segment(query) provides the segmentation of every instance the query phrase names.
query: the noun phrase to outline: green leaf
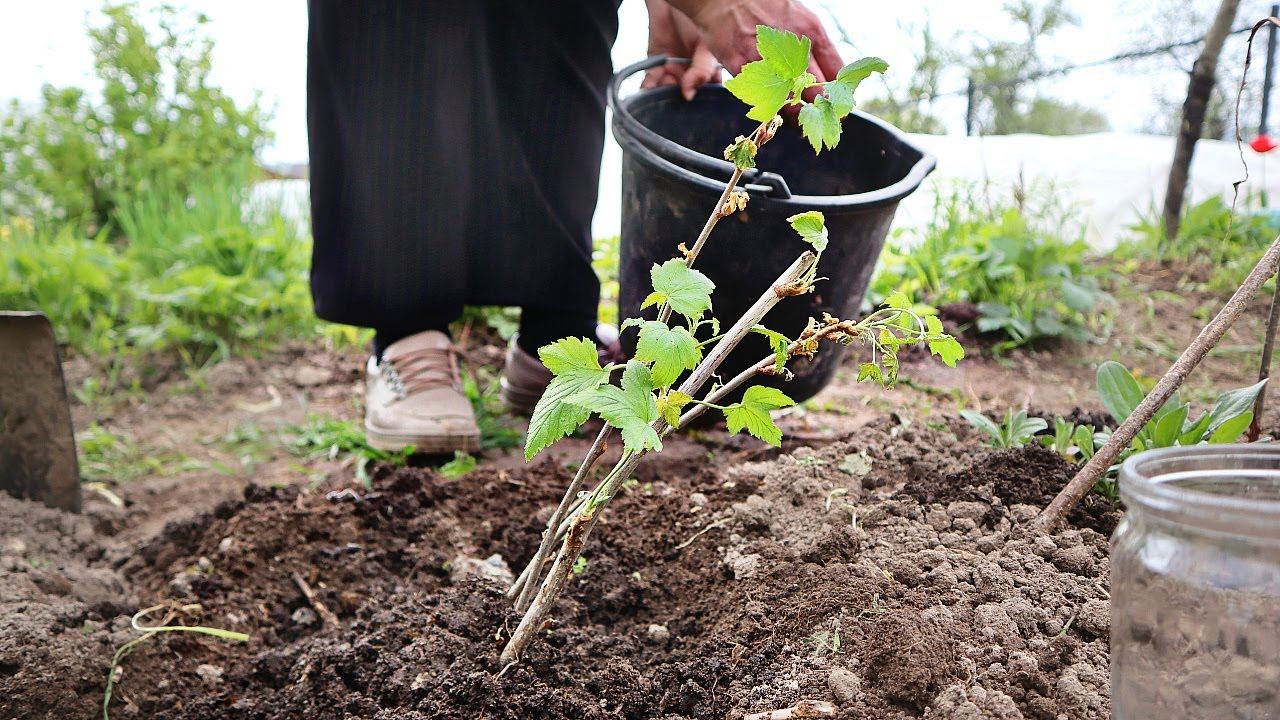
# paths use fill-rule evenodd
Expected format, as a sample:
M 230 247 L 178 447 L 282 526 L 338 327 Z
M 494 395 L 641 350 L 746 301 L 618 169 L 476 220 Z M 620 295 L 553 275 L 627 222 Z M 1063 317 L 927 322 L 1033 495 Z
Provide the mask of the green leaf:
M 884 72 L 888 67 L 886 63 L 878 58 L 864 58 L 842 68 L 835 79 L 824 85 L 823 93 L 802 109 L 798 118 L 804 135 L 817 153 L 825 146 L 829 150 L 839 143 L 841 135 L 841 122 L 854 108 L 854 95 L 859 84 L 873 72 Z
M 955 367 L 957 362 L 965 357 L 965 352 L 963 347 L 955 337 L 946 334 L 939 318 L 935 315 L 928 315 L 924 317 L 928 341 L 928 346 L 931 353 L 937 356 L 949 367 Z
M 1097 304 L 1098 293 L 1078 283 L 1064 279 L 1060 284 L 1064 302 L 1069 308 L 1078 312 L 1091 312 Z
M 879 57 L 865 57 L 845 65 L 837 74 L 836 82 L 846 86 L 852 91 L 856 90 L 859 84 L 873 73 L 885 73 L 888 69 L 888 63 Z
M 657 434 L 650 426 L 659 416 L 656 399 L 653 394 L 654 386 L 649 368 L 640 362 L 633 360 L 628 362 L 622 376 L 621 387 L 605 385 L 575 395 L 569 401 L 597 413 L 608 422 L 620 430 L 626 450 L 633 452 L 649 449 L 660 451 L 663 446 Z
M 758 149 L 754 142 L 743 136 L 738 136 L 733 144 L 729 145 L 724 152 L 725 159 L 733 162 L 736 167 L 743 169 L 750 169 L 756 166 L 755 158 Z
M 525 450 L 526 461 L 531 459 L 541 450 L 573 432 L 590 417 L 590 410 L 569 401 L 571 397 L 585 391 L 593 390 L 607 381 L 609 375 L 600 367 L 597 347 L 593 341 L 585 338 L 566 338 L 542 347 L 538 353 L 543 363 L 553 374 L 553 379 L 536 405 L 530 421 Z
M 1214 444 L 1225 444 L 1235 442 L 1247 429 L 1253 418 L 1253 414 L 1251 410 L 1224 420 L 1210 435 L 1207 443 Z
M 913 304 L 911 299 L 906 294 L 899 290 L 897 290 L 892 293 L 884 300 L 884 304 L 889 308 L 901 310 L 910 310 Z
M 986 433 L 991 439 L 993 446 L 1000 447 L 1004 445 L 1004 434 L 1003 430 L 984 414 L 972 411 L 964 410 L 959 413 L 963 418 L 976 428 Z
M 829 238 L 824 215 L 818 211 L 807 211 L 786 218 L 794 230 L 818 252 L 824 251 L 828 245 Z
M 1010 446 L 1021 446 L 1031 439 L 1035 434 L 1047 429 L 1047 422 L 1042 418 L 1029 418 L 1024 410 L 1008 417 L 1006 421 L 1006 433 Z
M 1151 439 L 1155 447 L 1171 447 L 1175 445 L 1180 435 L 1189 410 L 1188 405 L 1180 405 L 1155 421 Z
M 854 94 L 853 89 L 850 85 L 840 82 L 833 82 L 826 85 L 825 94 L 829 100 L 833 111 L 837 117 L 842 119 L 854 109 Z
M 1118 424 L 1123 422 L 1141 402 L 1145 396 L 1137 382 L 1124 366 L 1114 361 L 1106 361 L 1100 365 L 1097 374 L 1098 393 L 1105 407 Z
M 654 320 L 644 322 L 640 330 L 634 358 L 639 361 L 652 364 L 652 381 L 657 388 L 670 386 L 684 370 L 693 369 L 701 359 L 702 353 L 695 338 L 685 327 L 679 326 L 672 328 L 661 322 Z
M 475 457 L 469 454 L 459 451 L 455 451 L 454 458 L 443 465 L 439 468 L 440 474 L 448 478 L 457 478 L 465 475 L 474 470 L 477 465 L 477 461 Z
M 1184 405 L 1181 401 L 1179 394 L 1175 392 L 1170 397 L 1156 412 L 1153 416 L 1153 419 L 1157 420 L 1161 419 L 1166 415 Z
M 1082 425 L 1076 428 L 1073 437 L 1073 442 L 1086 460 L 1092 457 L 1095 451 L 1094 434 L 1092 426 Z
M 871 362 L 865 362 L 860 365 L 859 373 L 857 379 L 858 383 L 868 380 L 873 380 L 879 383 L 883 383 L 883 377 L 879 366 Z
M 762 122 L 766 122 L 775 116 L 787 101 L 791 94 L 794 81 L 793 77 L 779 76 L 764 60 L 745 64 L 737 75 L 724 83 L 724 87 L 750 107 L 746 117 Z
M 1208 433 L 1209 424 L 1211 420 L 1209 413 L 1206 412 L 1201 414 L 1191 425 L 1186 427 L 1178 441 L 1180 445 L 1192 445 L 1197 444 L 1204 440 Z
M 965 351 L 963 347 L 957 339 L 951 336 L 947 336 L 941 339 L 928 341 L 928 346 L 931 353 L 939 357 L 946 366 L 951 367 L 955 367 L 958 361 L 965 357 Z
M 832 102 L 825 96 L 820 95 L 811 103 L 805 105 L 799 112 L 798 119 L 804 136 L 817 153 L 825 147 L 830 150 L 838 145 L 841 134 L 841 118 Z
M 743 66 L 738 74 L 724 84 L 725 88 L 749 106 L 747 117 L 762 122 L 772 119 L 788 100 L 793 92 L 798 94 L 813 81 L 812 76 L 805 80 L 809 63 L 810 39 L 760 25 L 757 29 L 757 47 L 762 59 Z
M 753 386 L 747 389 L 741 402 L 728 406 L 724 411 L 729 431 L 734 434 L 746 429 L 748 433 L 776 447 L 781 445 L 782 434 L 770 415 L 770 410 L 794 405 L 794 401 L 777 389 L 761 386 Z
M 1217 429 L 1227 422 L 1247 412 L 1251 412 L 1255 401 L 1267 381 L 1263 380 L 1253 385 L 1225 392 L 1220 395 L 1209 412 L 1209 422 L 1207 430 L 1208 434 L 1214 434 Z
M 673 428 L 679 428 L 679 419 L 684 407 L 694 400 L 689 394 L 674 390 L 657 399 L 658 414 Z
M 672 310 L 694 321 L 711 308 L 711 293 L 715 287 L 714 283 L 702 273 L 687 266 L 683 260 L 674 258 L 652 268 L 651 275 L 654 291 L 644 302 L 641 308 L 660 303 L 669 303 Z
M 780 372 L 784 369 L 788 356 L 788 352 L 791 342 L 785 335 L 761 325 L 754 325 L 751 330 L 766 337 L 775 356 L 775 371 Z
M 788 31 L 775 29 L 764 25 L 757 25 L 757 48 L 763 62 L 767 62 L 778 75 L 795 79 L 807 72 L 810 61 L 810 51 L 811 43 L 809 38 L 800 36 Z

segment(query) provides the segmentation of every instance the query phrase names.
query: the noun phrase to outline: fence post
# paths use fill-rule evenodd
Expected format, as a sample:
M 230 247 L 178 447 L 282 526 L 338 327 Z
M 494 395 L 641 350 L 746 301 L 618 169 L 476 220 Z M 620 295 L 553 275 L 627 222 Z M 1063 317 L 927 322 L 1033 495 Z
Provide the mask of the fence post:
M 972 136 L 974 132 L 976 108 L 975 109 L 976 95 L 976 84 L 973 76 L 968 77 L 967 92 L 967 102 L 965 120 L 965 132 L 966 136 Z

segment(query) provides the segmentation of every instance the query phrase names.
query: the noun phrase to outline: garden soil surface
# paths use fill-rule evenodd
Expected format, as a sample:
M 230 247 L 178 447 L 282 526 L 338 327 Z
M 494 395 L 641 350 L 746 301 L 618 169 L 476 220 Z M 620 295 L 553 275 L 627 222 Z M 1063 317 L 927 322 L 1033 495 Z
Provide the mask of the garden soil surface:
M 167 601 L 186 606 L 172 621 L 246 632 L 248 644 L 176 632 L 153 636 L 123 660 L 110 717 L 151 719 L 726 718 L 799 706 L 846 718 L 1108 718 L 1108 535 L 1118 515 L 1106 503 L 1090 502 L 1052 537 L 1025 533 L 1025 524 L 1070 477 L 1073 468 L 1040 447 L 990 453 L 963 423 L 903 424 L 883 419 L 845 439 L 755 462 L 687 441 L 645 462 L 587 542 L 587 562 L 558 606 L 554 620 L 518 665 L 502 668 L 497 655 L 518 619 L 504 599 L 504 575 L 528 560 L 570 473 L 551 459 L 522 468 L 482 468 L 452 480 L 428 469 L 406 468 L 376 472 L 372 489 L 249 486 L 243 496 L 125 548 L 112 540 L 112 509 L 99 502 L 77 517 L 0 496 L 0 685 L 0 718 L 101 718 L 102 689 L 114 648 L 135 637 L 128 618 L 137 608 Z

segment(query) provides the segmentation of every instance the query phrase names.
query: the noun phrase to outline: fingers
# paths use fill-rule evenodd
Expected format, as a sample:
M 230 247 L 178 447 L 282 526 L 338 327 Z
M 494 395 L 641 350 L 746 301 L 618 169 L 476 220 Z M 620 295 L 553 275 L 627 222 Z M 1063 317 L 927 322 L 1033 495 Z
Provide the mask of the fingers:
M 695 48 L 690 64 L 680 79 L 681 92 L 686 101 L 692 100 L 698 88 L 705 84 L 719 79 L 719 64 L 705 44 L 699 43 Z
M 642 89 L 672 85 L 678 83 L 685 66 L 676 64 L 669 64 L 664 66 L 653 68 L 647 71 L 641 85 Z

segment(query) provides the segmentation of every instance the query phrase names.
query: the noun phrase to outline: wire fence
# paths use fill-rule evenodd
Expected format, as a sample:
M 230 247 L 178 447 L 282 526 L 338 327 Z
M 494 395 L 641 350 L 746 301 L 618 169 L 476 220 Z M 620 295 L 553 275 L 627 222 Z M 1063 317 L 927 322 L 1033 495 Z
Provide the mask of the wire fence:
M 1099 59 L 1047 68 L 999 81 L 978 81 L 971 76 L 965 88 L 938 92 L 916 98 L 922 103 L 949 97 L 966 97 L 965 122 L 966 135 L 974 135 L 977 103 L 983 92 L 1016 87 L 1050 78 L 1061 77 L 1077 71 L 1168 54 L 1179 49 L 1197 46 L 1204 42 L 1206 36 L 1202 35 L 1195 38 L 1167 43 L 1158 46 L 1119 53 Z M 1251 24 L 1231 30 L 1228 36 L 1246 35 L 1252 28 Z

